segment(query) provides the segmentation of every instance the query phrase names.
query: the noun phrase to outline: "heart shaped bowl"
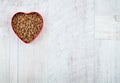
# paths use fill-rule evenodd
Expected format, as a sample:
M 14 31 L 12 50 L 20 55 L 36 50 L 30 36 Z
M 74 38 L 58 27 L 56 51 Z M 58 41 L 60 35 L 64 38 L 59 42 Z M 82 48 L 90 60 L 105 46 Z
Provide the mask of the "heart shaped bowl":
M 42 15 L 37 12 L 31 12 L 27 13 L 23 12 L 18 12 L 14 14 L 12 18 L 11 23 L 12 29 L 13 31 L 18 37 L 19 38 L 25 43 L 27 44 L 32 42 L 32 41 L 36 39 L 41 32 L 43 28 L 43 24 L 44 24 Z M 34 35 L 30 37 L 34 37 L 29 41 L 26 41 L 27 39 L 28 38 L 24 39 L 19 35 L 20 33 L 18 35 L 19 30 L 20 31 L 19 29 L 21 28 L 18 29 L 18 33 L 16 30 L 15 32 L 15 22 L 17 25 L 18 19 L 15 21 L 14 21 L 16 16 L 19 15 L 27 15 L 25 16 L 29 17 L 29 15 L 34 15 L 32 14 L 36 14 L 39 18 L 41 22 L 41 24 L 39 28 L 39 31 Z M 24 22 L 30 21 L 28 20 Z M 18 27 L 22 27 L 21 25 Z M 25 35 L 27 36 L 28 34 Z M 27 33 L 27 31 L 25 32 Z M 37 19 L 37 18 L 36 17 L 36 19 Z M 34 21 L 34 23 L 35 23 L 35 22 Z M 25 29 L 25 28 L 24 27 L 24 29 Z M 21 32 L 21 34 L 22 34 L 22 33 Z M 30 33 L 30 35 L 31 35 L 31 34 Z

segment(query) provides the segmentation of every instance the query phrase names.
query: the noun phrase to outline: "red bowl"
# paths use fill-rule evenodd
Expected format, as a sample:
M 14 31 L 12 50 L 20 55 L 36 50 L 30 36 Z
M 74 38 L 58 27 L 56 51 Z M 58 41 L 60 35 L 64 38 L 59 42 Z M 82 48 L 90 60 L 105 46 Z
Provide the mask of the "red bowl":
M 18 12 L 14 14 L 12 18 L 11 23 L 12 29 L 13 31 L 20 39 L 21 40 L 25 43 L 27 44 L 30 43 L 36 39 L 42 30 L 43 26 L 44 23 L 43 18 L 41 14 L 37 12 L 31 12 L 27 13 L 23 12 Z M 34 39 L 28 42 L 24 41 L 23 39 L 18 36 L 18 34 L 16 34 L 16 33 L 13 28 L 12 22 L 15 15 L 20 14 L 33 14 L 31 13 L 35 13 L 39 15 L 42 20 L 42 25 L 41 29 L 38 34 L 35 34 L 37 35 L 33 38 Z

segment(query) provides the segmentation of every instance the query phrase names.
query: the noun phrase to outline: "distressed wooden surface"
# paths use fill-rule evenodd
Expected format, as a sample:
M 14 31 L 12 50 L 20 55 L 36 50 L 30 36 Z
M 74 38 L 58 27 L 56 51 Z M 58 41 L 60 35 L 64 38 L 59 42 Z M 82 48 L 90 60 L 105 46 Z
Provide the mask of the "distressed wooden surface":
M 119 40 L 97 40 L 93 37 L 95 36 L 94 32 L 94 28 L 95 23 L 94 18 L 94 0 L 38 0 L 0 0 L 0 83 L 119 83 L 120 79 L 120 60 L 119 62 L 120 54 L 120 44 Z M 30 44 L 25 44 L 18 39 L 16 35 L 12 31 L 10 22 L 13 14 L 19 11 L 28 12 L 32 11 L 36 11 L 41 13 L 44 19 L 44 27 L 42 32 L 36 40 Z

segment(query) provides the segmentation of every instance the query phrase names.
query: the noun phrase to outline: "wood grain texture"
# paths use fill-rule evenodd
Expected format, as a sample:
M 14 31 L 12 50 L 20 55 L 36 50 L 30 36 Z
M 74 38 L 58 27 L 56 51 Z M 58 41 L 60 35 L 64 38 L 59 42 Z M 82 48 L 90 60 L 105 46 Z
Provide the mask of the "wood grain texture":
M 120 60 L 119 62 L 120 54 L 119 50 L 120 48 L 120 44 L 119 40 L 97 40 L 94 38 L 95 22 L 94 17 L 95 13 L 94 9 L 95 5 L 94 4 L 94 0 L 39 0 L 0 0 L 1 5 L 0 6 L 0 83 L 119 83 L 120 79 Z M 12 16 L 18 11 L 27 12 L 35 11 L 41 13 L 44 19 L 44 26 L 42 31 L 38 38 L 30 44 L 25 44 L 21 41 L 17 37 L 14 33 L 11 28 L 11 24 L 10 24 Z

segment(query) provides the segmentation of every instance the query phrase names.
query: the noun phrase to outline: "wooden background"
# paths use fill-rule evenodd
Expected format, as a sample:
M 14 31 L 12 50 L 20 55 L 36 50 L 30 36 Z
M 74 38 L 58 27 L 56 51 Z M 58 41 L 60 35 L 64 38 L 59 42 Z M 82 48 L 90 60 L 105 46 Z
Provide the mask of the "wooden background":
M 95 22 L 94 18 L 95 14 L 94 7 L 95 9 L 94 0 L 0 0 L 0 83 L 120 83 L 120 50 L 119 52 L 120 46 L 120 40 L 103 40 L 95 39 L 94 35 L 95 27 Z M 44 26 L 42 31 L 38 38 L 30 44 L 24 44 L 14 33 L 11 28 L 11 19 L 14 14 L 19 11 L 28 12 L 35 11 L 41 13 L 44 19 Z

